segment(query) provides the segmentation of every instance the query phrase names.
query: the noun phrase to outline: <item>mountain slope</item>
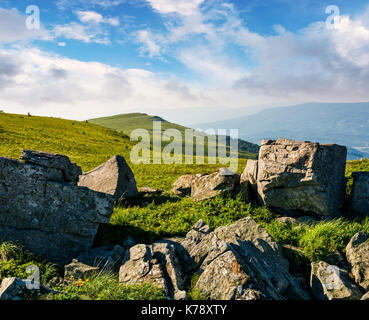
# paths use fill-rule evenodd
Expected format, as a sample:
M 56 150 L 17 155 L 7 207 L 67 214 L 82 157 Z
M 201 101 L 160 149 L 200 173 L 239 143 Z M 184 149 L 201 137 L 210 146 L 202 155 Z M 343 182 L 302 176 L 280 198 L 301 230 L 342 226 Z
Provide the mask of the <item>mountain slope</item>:
M 123 132 L 125 134 L 130 135 L 133 130 L 138 129 L 147 129 L 152 135 L 153 129 L 153 121 L 161 121 L 162 132 L 168 129 L 176 129 L 180 131 L 183 138 L 184 136 L 185 130 L 189 128 L 173 123 L 167 121 L 159 117 L 155 116 L 151 116 L 144 113 L 132 113 L 130 114 L 123 114 L 110 117 L 106 117 L 93 119 L 89 119 L 88 122 L 102 126 L 108 128 Z M 257 153 L 258 153 L 259 147 L 258 145 L 239 139 L 238 147 L 239 146 L 240 157 L 245 158 L 255 158 Z M 229 136 L 226 141 L 229 145 Z
M 263 139 L 275 139 L 279 137 L 284 137 L 299 140 L 304 140 L 317 141 L 323 143 L 335 143 L 345 145 L 349 147 L 369 147 L 369 103 L 310 103 L 306 104 L 288 107 L 267 109 L 252 115 L 231 120 L 217 122 L 197 125 L 192 126 L 204 129 L 209 128 L 239 129 L 239 137 L 255 143 L 259 143 Z M 350 149 L 350 153 L 353 158 L 357 158 L 364 154 Z
M 222 166 L 218 164 L 208 164 L 205 156 L 205 164 L 174 164 L 170 165 L 160 164 L 145 164 L 135 165 L 130 162 L 130 152 L 135 143 L 130 141 L 129 137 L 119 132 L 86 122 L 74 121 L 48 117 L 40 117 L 14 114 L 0 113 L 0 157 L 18 158 L 23 148 L 63 154 L 69 156 L 71 160 L 81 166 L 84 172 L 92 169 L 106 161 L 114 155 L 123 155 L 134 172 L 138 187 L 147 186 L 170 190 L 175 179 L 184 174 L 201 173 L 209 173 Z M 247 161 L 240 158 L 238 173 L 242 172 Z

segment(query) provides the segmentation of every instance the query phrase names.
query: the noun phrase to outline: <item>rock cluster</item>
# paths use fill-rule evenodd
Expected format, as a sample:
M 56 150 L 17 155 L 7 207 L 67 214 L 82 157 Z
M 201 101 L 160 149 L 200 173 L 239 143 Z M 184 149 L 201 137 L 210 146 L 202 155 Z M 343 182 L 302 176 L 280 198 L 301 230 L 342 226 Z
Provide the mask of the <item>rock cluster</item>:
M 109 222 L 113 210 L 114 204 L 113 198 L 109 195 L 93 191 L 86 188 L 77 186 L 78 178 L 81 173 L 81 168 L 70 162 L 67 156 L 27 150 L 23 150 L 20 161 L 14 159 L 0 158 L 0 237 L 2 241 L 11 241 L 19 243 L 35 254 L 43 257 L 50 261 L 64 264 L 92 245 L 95 235 L 100 224 Z

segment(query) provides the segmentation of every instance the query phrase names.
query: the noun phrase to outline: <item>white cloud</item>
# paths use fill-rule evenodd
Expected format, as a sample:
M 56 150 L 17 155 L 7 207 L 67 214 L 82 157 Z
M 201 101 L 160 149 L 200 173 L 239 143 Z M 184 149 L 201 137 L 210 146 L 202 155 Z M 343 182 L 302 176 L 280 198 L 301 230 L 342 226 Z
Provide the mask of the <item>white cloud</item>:
M 166 14 L 175 13 L 185 16 L 187 16 L 198 13 L 199 7 L 205 0 L 146 0 L 152 7 L 152 8 L 160 13 Z
M 91 23 L 99 24 L 103 22 L 104 20 L 103 16 L 100 14 L 96 12 L 92 11 L 78 11 L 77 14 L 80 21 L 84 23 L 88 23 L 93 22 Z
M 41 26 L 41 30 L 30 30 L 26 28 L 26 15 L 22 14 L 16 9 L 7 10 L 7 9 L 0 8 L 0 43 L 9 43 L 17 41 L 30 41 L 36 39 L 48 40 L 50 38 L 46 30 Z
M 90 23 L 97 24 L 106 23 L 112 26 L 119 26 L 120 23 L 118 18 L 105 18 L 99 13 L 92 11 L 77 11 L 77 13 L 79 20 L 83 23 Z

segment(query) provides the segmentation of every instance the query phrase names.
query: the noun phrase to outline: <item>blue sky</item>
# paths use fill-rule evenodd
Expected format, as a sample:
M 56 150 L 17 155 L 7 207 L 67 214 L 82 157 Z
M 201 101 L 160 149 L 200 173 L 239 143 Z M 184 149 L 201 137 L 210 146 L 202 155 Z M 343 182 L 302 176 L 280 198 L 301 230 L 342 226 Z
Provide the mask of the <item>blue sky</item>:
M 314 101 L 336 102 L 369 101 L 369 1 L 263 0 L 244 1 L 240 0 L 58 0 L 12 0 L 0 2 L 0 109 L 11 112 L 58 116 L 75 119 L 82 119 L 128 112 L 143 112 L 159 115 L 182 124 L 190 124 L 227 118 L 256 111 L 260 107 L 286 105 Z M 41 30 L 26 29 L 26 8 L 30 5 L 38 6 L 40 13 Z M 334 29 L 326 27 L 326 19 L 330 16 L 326 12 L 327 5 L 335 5 L 340 11 L 340 18 Z

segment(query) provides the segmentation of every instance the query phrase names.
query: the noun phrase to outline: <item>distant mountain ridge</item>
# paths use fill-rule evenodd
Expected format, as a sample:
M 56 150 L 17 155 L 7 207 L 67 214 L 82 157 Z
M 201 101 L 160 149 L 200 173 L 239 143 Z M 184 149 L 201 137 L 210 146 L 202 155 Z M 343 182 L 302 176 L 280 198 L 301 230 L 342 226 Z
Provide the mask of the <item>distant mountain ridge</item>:
M 369 102 L 364 103 L 309 103 L 295 106 L 266 109 L 254 114 L 244 117 L 228 120 L 202 124 L 196 124 L 191 127 L 195 128 L 208 129 L 208 128 L 235 129 L 239 129 L 239 138 L 258 144 L 262 139 L 275 139 L 281 137 L 302 141 L 308 140 L 323 143 L 334 143 L 344 145 L 348 147 L 349 154 L 348 160 L 363 158 L 369 154 L 363 152 L 369 145 Z M 361 148 L 360 151 L 354 148 Z

